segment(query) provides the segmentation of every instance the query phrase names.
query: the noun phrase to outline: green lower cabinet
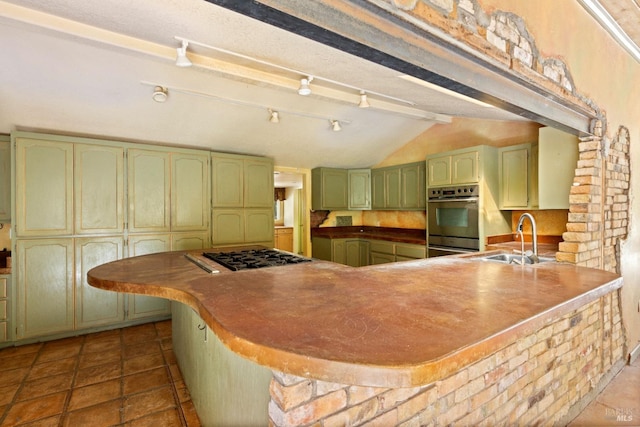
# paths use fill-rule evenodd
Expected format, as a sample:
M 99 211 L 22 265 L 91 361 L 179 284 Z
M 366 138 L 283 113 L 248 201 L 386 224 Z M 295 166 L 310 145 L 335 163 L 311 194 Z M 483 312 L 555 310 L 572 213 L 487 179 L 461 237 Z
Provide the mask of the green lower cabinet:
M 396 257 L 394 256 L 396 255 L 383 253 L 373 252 L 374 251 L 370 252 L 370 265 L 374 265 L 397 262 L 396 261 Z
M 154 316 L 169 315 L 171 309 L 169 300 L 162 298 L 132 294 L 128 294 L 128 303 L 127 318 L 132 320 L 137 319 Z M 129 257 L 169 251 L 171 242 L 169 234 L 153 234 L 149 235 L 134 235 L 129 238 Z
M 17 263 L 16 311 L 17 329 L 16 339 L 22 339 L 55 334 L 74 330 L 74 244 L 73 239 L 66 238 L 53 239 L 20 240 L 16 241 Z
M 171 238 L 171 250 L 174 251 L 188 250 L 203 249 L 210 247 L 209 240 L 209 232 L 192 232 L 190 233 L 186 232 L 184 233 L 172 233 Z
M 89 285 L 86 280 L 87 272 L 92 268 L 107 262 L 122 259 L 124 242 L 122 237 L 104 237 L 100 238 L 76 238 L 75 251 L 77 267 L 76 272 L 76 284 L 75 323 L 76 329 L 80 329 L 105 325 L 124 321 L 125 316 L 124 303 L 124 295 L 120 293 L 98 289 Z
M 265 426 L 269 424 L 268 410 L 270 399 L 269 387 L 272 377 L 271 370 L 241 357 L 227 348 L 194 310 L 184 304 L 172 302 L 172 331 L 173 347 L 177 362 L 202 425 L 209 426 Z

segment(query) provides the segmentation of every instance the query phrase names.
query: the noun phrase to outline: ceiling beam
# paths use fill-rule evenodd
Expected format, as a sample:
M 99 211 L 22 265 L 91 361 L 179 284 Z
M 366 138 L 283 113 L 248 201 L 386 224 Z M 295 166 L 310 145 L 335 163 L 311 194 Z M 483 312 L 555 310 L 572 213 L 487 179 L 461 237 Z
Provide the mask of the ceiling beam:
M 522 78 L 509 70 L 502 64 L 485 57 L 480 57 L 470 49 L 444 33 L 440 33 L 400 18 L 366 0 L 353 0 L 337 2 L 330 0 L 318 0 L 302 4 L 297 0 L 262 0 L 246 1 L 224 0 L 206 0 L 212 3 L 359 57 L 492 105 L 533 121 L 580 135 L 589 135 L 592 120 L 597 118 L 594 114 L 545 89 Z

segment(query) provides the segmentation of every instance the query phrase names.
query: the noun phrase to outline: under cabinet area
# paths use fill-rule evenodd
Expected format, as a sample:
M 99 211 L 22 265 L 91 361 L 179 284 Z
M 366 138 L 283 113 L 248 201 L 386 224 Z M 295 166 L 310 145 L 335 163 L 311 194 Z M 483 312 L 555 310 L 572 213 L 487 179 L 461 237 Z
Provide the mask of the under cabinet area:
M 578 156 L 578 138 L 574 136 L 550 127 L 539 128 L 539 138 L 537 142 L 506 147 L 499 149 L 499 180 L 500 184 L 499 199 L 499 208 L 505 210 L 538 209 L 569 209 L 569 196 L 575 173 Z

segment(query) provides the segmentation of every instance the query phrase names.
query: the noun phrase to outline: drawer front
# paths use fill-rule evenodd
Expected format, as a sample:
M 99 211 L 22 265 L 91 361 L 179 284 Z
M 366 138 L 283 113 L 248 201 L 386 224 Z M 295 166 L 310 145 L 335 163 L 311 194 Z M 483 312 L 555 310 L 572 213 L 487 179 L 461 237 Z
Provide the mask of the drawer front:
M 7 298 L 7 286 L 8 286 L 6 278 L 0 278 L 0 298 Z
M 370 242 L 370 251 L 374 252 L 390 254 L 395 254 L 395 243 L 383 241 L 378 241 L 374 240 Z
M 402 245 L 398 244 L 396 247 L 396 255 L 411 258 L 426 258 L 426 246 L 414 245 Z
M 1 300 L 0 303 L 0 320 L 6 320 L 7 318 L 7 301 L 5 300 Z
M 7 340 L 7 322 L 0 322 L 0 342 L 8 341 Z
M 285 228 L 283 229 L 276 229 L 276 233 L 279 235 L 293 234 L 293 229 L 291 228 Z

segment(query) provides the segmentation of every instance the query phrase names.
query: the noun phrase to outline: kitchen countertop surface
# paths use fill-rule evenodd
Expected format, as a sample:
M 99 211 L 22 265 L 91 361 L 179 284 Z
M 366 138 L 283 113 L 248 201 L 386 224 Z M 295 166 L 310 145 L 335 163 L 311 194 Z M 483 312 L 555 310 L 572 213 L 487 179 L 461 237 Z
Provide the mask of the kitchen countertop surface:
M 199 251 L 190 253 L 212 267 L 218 268 L 219 274 L 209 274 L 185 258 L 183 251 L 128 258 L 99 266 L 89 271 L 88 282 L 95 287 L 122 292 L 146 294 L 177 300 L 194 308 L 217 335 L 231 350 L 259 364 L 289 374 L 345 384 L 391 387 L 408 387 L 427 384 L 444 377 L 543 327 L 551 317 L 561 316 L 622 286 L 622 279 L 612 273 L 560 263 L 544 263 L 525 267 L 471 259 L 467 256 L 442 257 L 356 268 L 324 261 L 232 272 L 203 257 Z

